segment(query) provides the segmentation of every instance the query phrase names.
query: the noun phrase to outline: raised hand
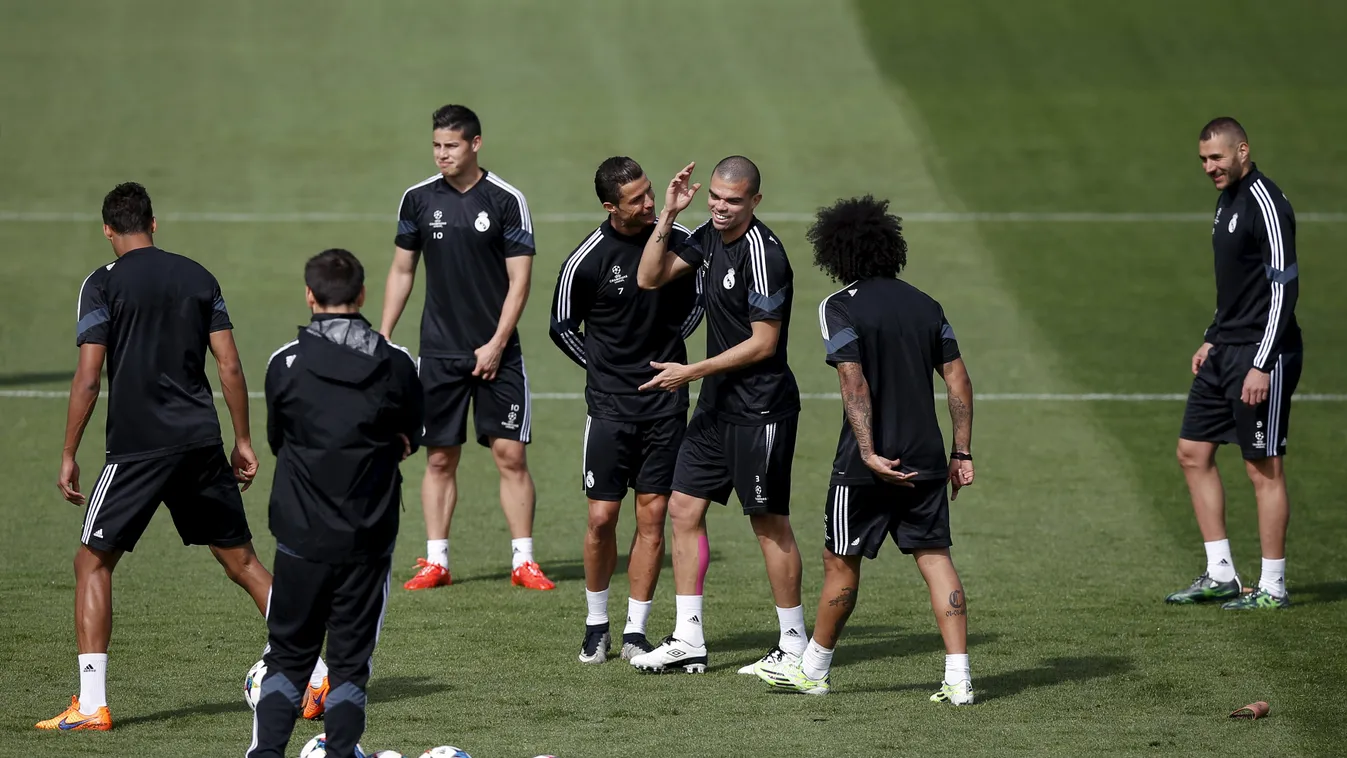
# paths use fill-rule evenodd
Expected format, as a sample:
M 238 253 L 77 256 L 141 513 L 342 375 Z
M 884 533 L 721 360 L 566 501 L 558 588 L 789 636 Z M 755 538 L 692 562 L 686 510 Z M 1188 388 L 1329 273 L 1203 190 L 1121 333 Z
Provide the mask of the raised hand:
M 693 198 L 702 185 L 698 183 L 690 183 L 692 172 L 695 166 L 695 162 L 690 163 L 672 179 L 666 191 L 664 214 L 669 215 L 674 215 L 686 209 L 690 205 Z

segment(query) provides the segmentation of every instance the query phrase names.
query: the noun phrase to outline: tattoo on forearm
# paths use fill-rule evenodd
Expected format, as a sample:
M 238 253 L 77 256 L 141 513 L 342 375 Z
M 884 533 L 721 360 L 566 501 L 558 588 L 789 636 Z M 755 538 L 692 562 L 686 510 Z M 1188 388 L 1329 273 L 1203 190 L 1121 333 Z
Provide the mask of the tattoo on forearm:
M 854 607 L 856 594 L 856 589 L 853 587 L 844 587 L 838 596 L 829 601 L 829 607 L 839 607 L 845 610 L 849 610 Z
M 949 609 L 944 612 L 947 617 L 962 616 L 966 614 L 964 595 L 962 589 L 956 589 L 950 593 L 948 599 Z
M 660 232 L 656 234 L 656 243 L 663 243 L 667 238 L 669 236 L 667 232 Z
M 948 404 L 954 437 L 954 448 L 959 451 L 968 451 L 971 444 L 971 432 L 972 410 L 962 397 L 950 392 L 948 399 Z
M 859 364 L 843 364 L 839 369 L 842 379 L 842 396 L 846 415 L 857 441 L 859 453 L 862 458 L 866 458 L 873 453 L 872 420 L 872 409 L 869 389 L 860 370 Z

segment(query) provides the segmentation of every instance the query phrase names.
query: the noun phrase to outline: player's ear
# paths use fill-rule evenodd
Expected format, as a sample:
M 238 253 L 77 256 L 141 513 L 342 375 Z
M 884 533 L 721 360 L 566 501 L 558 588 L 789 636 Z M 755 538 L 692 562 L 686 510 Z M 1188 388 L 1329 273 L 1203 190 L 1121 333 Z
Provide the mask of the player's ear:
M 315 310 L 318 306 L 318 303 L 311 289 L 307 285 L 305 288 L 306 303 L 311 310 Z
M 482 142 L 482 136 L 479 134 L 472 139 L 471 144 L 471 149 L 473 153 L 478 152 L 481 146 Z
M 605 211 L 610 214 L 614 213 L 618 210 L 616 205 L 610 202 L 604 201 L 602 205 Z
M 152 218 L 150 229 L 151 236 L 157 232 L 157 218 Z
M 754 210 L 759 204 L 762 198 L 762 194 L 758 193 L 753 196 L 750 201 L 750 210 Z
M 366 297 L 366 289 L 363 285 L 356 299 L 355 303 L 357 308 L 363 307 Z
M 102 227 L 105 238 L 110 241 L 112 240 L 115 234 L 114 230 L 107 224 L 103 224 Z

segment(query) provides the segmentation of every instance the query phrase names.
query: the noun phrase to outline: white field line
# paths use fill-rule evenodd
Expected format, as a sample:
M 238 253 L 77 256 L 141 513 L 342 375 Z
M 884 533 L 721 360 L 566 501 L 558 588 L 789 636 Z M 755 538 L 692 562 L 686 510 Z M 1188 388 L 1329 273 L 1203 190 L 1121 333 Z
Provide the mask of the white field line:
M 975 395 L 975 400 L 997 402 L 1180 402 L 1186 400 L 1186 394 L 1174 393 L 1093 393 L 1075 394 L 1053 393 L 983 393 Z M 0 391 L 0 399 L 66 399 L 69 392 L 58 390 L 11 389 Z M 1301 402 L 1323 402 L 1332 403 L 1347 402 L 1347 394 L 1295 394 L 1292 401 Z M 573 392 L 540 392 L 532 394 L 532 399 L 548 401 L 577 401 L 585 399 L 583 393 Z M 801 393 L 801 399 L 807 401 L 839 401 L 841 396 L 837 393 Z M 264 399 L 264 392 L 249 392 L 250 399 Z M 99 397 L 106 398 L 107 392 L 102 392 Z M 222 394 L 216 393 L 215 398 L 222 398 Z
M 1205 213 L 1112 212 L 909 212 L 899 214 L 905 221 L 928 223 L 966 223 L 970 222 L 1029 223 L 1192 223 L 1209 221 L 1213 216 Z M 162 213 L 158 220 L 182 223 L 314 223 L 397 222 L 388 213 L 332 212 L 186 212 Z M 96 222 L 101 220 L 100 214 L 76 212 L 24 210 L 0 210 L 0 223 L 59 222 Z M 601 212 L 535 213 L 532 220 L 539 223 L 599 222 L 603 217 Z M 1347 223 L 1347 212 L 1308 212 L 1296 214 L 1297 221 L 1303 223 Z M 758 213 L 759 218 L 769 222 L 812 222 L 815 215 L 809 212 L 768 212 Z

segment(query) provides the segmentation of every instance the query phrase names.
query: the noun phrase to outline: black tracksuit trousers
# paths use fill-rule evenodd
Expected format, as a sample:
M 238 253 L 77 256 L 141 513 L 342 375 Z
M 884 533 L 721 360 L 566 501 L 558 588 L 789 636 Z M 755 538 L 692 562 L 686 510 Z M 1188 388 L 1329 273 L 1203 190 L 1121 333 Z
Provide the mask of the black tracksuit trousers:
M 277 550 L 268 616 L 269 645 L 264 657 L 267 669 L 255 715 L 253 740 L 246 758 L 282 758 L 300 711 L 302 697 L 326 636 L 330 686 L 325 705 L 325 726 L 328 758 L 352 758 L 365 727 L 366 687 L 371 671 L 371 660 L 385 612 L 390 587 L 391 556 L 371 562 L 340 564 L 314 562 Z

